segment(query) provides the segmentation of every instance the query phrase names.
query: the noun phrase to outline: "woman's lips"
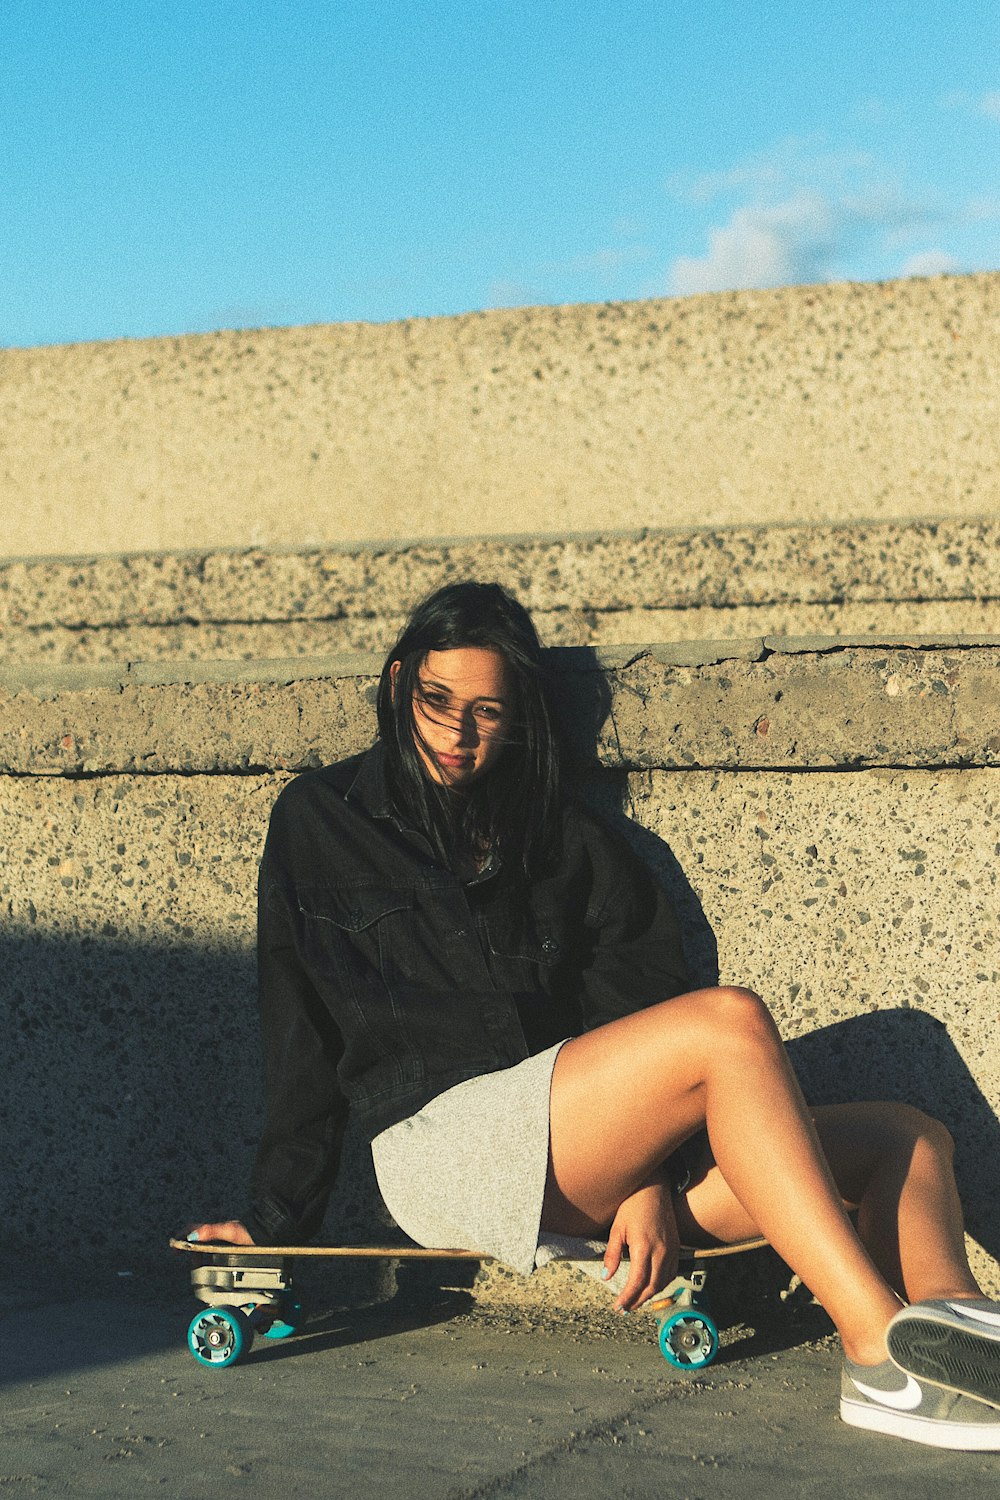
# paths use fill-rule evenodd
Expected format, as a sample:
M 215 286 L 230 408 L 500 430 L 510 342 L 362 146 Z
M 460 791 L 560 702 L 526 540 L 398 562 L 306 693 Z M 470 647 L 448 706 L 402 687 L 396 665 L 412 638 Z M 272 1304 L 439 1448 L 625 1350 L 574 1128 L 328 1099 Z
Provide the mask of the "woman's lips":
M 439 765 L 454 769 L 469 767 L 474 763 L 474 758 L 469 755 L 451 755 L 443 753 L 438 753 L 436 757 Z

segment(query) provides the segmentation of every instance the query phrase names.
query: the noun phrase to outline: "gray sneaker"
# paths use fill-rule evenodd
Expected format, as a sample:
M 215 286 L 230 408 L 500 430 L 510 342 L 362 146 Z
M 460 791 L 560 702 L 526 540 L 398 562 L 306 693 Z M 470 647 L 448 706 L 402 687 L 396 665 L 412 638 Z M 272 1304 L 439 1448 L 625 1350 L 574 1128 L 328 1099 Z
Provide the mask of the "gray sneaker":
M 889 1355 L 901 1369 L 925 1382 L 1000 1406 L 1000 1303 L 983 1298 L 923 1301 L 905 1307 L 893 1317 L 886 1332 Z
M 840 1416 L 845 1423 L 872 1431 L 893 1435 L 932 1446 L 957 1450 L 1000 1451 L 1000 1409 L 954 1392 L 923 1384 L 912 1375 L 903 1372 L 889 1359 L 875 1366 L 857 1365 L 845 1358 L 842 1372 Z

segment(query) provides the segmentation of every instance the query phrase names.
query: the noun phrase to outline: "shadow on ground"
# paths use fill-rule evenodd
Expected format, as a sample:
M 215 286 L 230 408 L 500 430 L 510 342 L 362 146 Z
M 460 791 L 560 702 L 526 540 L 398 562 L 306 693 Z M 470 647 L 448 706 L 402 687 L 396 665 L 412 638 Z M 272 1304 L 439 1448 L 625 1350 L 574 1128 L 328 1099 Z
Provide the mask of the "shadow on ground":
M 147 1356 L 184 1351 L 189 1320 L 201 1306 L 188 1291 L 186 1276 L 170 1275 L 161 1279 L 148 1274 L 121 1276 L 98 1272 L 73 1276 L 58 1264 L 36 1265 L 30 1275 L 23 1264 L 6 1255 L 3 1264 L 5 1294 L 2 1321 L 3 1361 L 0 1384 L 12 1385 L 129 1363 Z M 259 1336 L 241 1363 L 284 1360 L 433 1327 L 470 1310 L 473 1302 L 469 1291 L 439 1287 L 407 1288 L 377 1307 L 347 1307 L 335 1305 L 343 1289 L 329 1277 L 314 1274 L 301 1279 L 305 1310 L 302 1330 L 289 1340 L 270 1340 Z

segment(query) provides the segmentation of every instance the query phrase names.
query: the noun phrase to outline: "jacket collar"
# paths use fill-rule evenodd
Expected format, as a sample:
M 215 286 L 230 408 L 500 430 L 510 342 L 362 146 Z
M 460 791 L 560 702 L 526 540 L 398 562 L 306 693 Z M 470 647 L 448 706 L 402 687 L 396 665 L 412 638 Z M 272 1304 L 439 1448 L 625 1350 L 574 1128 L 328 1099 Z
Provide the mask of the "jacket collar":
M 390 797 L 385 770 L 385 752 L 383 744 L 379 741 L 360 757 L 360 765 L 354 778 L 344 795 L 347 802 L 354 802 L 372 817 L 390 820 L 405 837 L 418 843 L 423 850 L 430 854 L 431 846 L 425 835 L 403 822 Z M 498 855 L 491 853 L 484 868 L 463 884 L 474 885 L 491 878 L 500 871 L 501 861 Z
M 345 801 L 358 803 L 364 811 L 374 817 L 398 820 L 390 796 L 385 771 L 385 751 L 381 742 L 377 742 L 374 746 L 362 755 L 356 775 L 345 793 Z

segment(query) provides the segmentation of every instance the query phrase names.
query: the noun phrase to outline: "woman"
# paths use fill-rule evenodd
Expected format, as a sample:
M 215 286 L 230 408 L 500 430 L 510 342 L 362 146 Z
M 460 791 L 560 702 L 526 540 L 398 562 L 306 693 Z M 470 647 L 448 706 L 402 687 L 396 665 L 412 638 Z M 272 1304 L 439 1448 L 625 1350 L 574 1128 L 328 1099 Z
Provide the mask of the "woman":
M 192 1237 L 275 1244 L 309 1238 L 319 1227 L 336 1169 L 348 1106 L 367 1122 L 380 1189 L 393 1216 L 418 1243 L 475 1247 L 529 1273 L 540 1231 L 607 1238 L 606 1274 L 613 1274 L 627 1248 L 632 1271 L 615 1304 L 623 1313 L 640 1305 L 674 1276 L 679 1247 L 765 1236 L 834 1318 L 845 1352 L 841 1413 L 847 1422 L 941 1446 L 1000 1450 L 1000 1305 L 985 1300 L 968 1267 L 948 1132 L 916 1110 L 889 1103 L 806 1108 L 770 1014 L 755 993 L 731 986 L 690 991 L 675 921 L 662 892 L 625 844 L 562 791 L 538 641 L 526 612 L 497 585 L 466 583 L 444 587 L 417 609 L 388 658 L 378 690 L 379 741 L 369 753 L 293 780 L 275 804 L 260 874 L 259 963 L 267 1116 L 244 1220 L 194 1226 Z M 855 1230 L 843 1201 L 859 1205 Z

